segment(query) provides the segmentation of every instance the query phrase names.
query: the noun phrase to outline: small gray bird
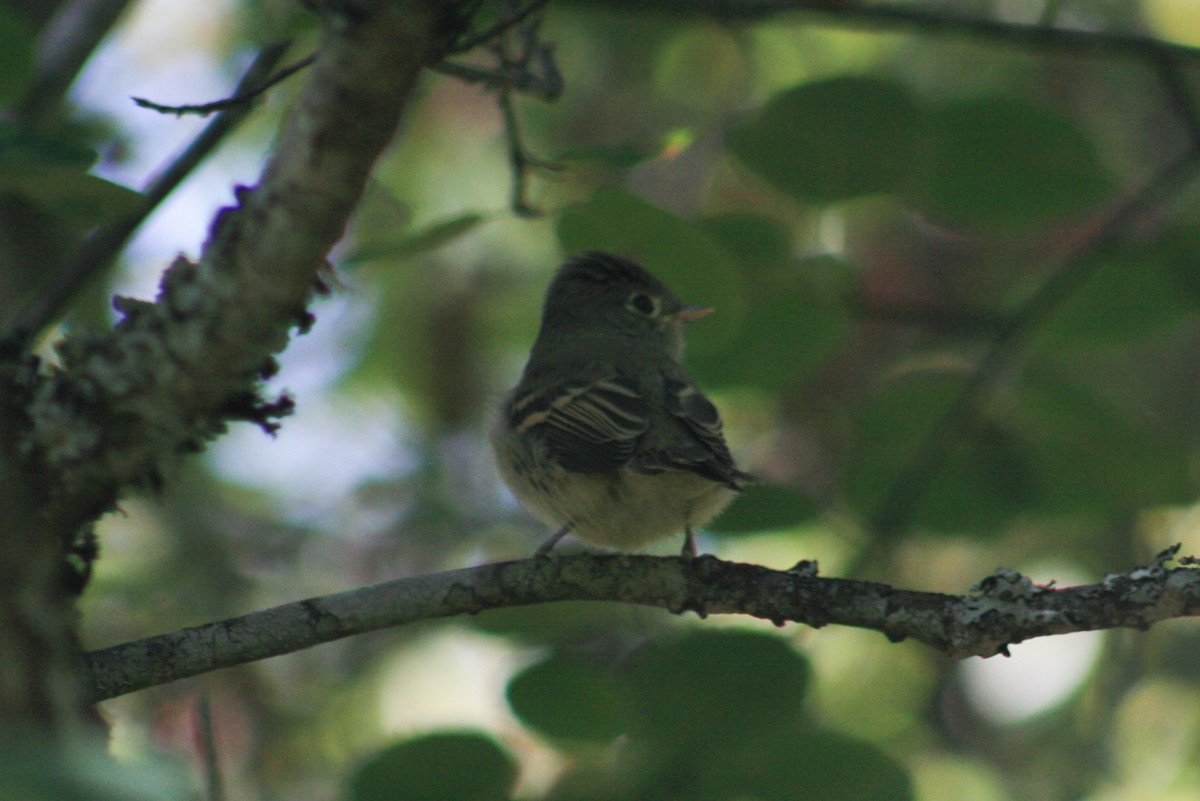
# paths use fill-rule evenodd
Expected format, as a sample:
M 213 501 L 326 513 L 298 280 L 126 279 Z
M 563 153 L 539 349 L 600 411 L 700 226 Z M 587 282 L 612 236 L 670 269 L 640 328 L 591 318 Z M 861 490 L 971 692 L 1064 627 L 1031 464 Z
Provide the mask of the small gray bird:
M 522 505 L 534 516 L 559 529 L 536 552 L 545 556 L 568 531 L 587 542 L 629 550 L 680 531 L 685 534 L 682 557 L 695 556 L 694 530 L 720 513 L 753 477 L 737 468 L 726 444 L 718 410 L 693 384 L 680 364 L 685 347 L 683 326 L 712 312 L 711 307 L 685 307 L 665 285 L 633 261 L 602 252 L 588 252 L 563 263 L 547 291 L 539 333 L 521 379 L 504 404 L 491 436 L 501 475 Z

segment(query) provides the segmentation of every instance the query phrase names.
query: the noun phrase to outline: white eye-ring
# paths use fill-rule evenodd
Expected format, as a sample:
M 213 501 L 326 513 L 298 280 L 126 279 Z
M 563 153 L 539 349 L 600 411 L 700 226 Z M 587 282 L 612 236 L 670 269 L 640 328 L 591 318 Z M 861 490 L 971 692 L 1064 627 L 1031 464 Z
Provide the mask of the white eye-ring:
M 656 297 L 640 292 L 636 292 L 631 295 L 626 304 L 626 308 L 640 315 L 648 317 L 654 317 L 658 315 L 660 311 L 660 300 Z

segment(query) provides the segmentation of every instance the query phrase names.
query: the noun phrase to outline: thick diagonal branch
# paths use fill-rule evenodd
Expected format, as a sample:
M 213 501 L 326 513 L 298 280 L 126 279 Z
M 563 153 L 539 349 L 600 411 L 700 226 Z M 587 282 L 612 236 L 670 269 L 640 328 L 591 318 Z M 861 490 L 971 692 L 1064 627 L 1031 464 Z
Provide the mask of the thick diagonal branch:
M 220 433 L 229 419 L 269 417 L 272 409 L 255 398 L 258 382 L 274 354 L 285 348 L 291 327 L 307 322 L 306 306 L 330 247 L 338 240 L 376 159 L 391 139 L 421 68 L 442 45 L 453 6 L 438 0 L 362 0 L 353 4 L 333 4 L 306 91 L 285 126 L 257 186 L 238 190 L 237 205 L 219 213 L 197 264 L 180 257 L 165 273 L 156 303 L 122 301 L 125 320 L 111 333 L 72 336 L 61 349 L 63 367 L 32 390 L 28 411 L 31 431 L 22 449 L 33 456 L 50 488 L 48 518 L 63 537 L 112 506 L 123 485 L 153 477 L 162 464 Z

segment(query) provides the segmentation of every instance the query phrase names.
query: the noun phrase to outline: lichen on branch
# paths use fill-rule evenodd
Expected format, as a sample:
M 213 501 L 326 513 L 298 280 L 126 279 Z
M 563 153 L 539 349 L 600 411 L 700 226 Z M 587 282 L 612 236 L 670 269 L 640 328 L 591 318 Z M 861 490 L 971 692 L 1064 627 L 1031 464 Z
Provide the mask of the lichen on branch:
M 180 257 L 165 272 L 155 302 L 117 299 L 124 318 L 110 333 L 71 333 L 59 348 L 62 364 L 23 388 L 27 431 L 19 449 L 32 466 L 53 482 L 47 492 L 47 518 L 63 538 L 113 506 L 123 488 L 135 482 L 155 481 L 160 469 L 181 453 L 193 451 L 224 431 L 230 420 L 249 419 L 268 428 L 290 408 L 287 399 L 260 399 L 261 378 L 273 370 L 273 356 L 285 348 L 291 331 L 311 321 L 307 310 L 330 248 L 339 240 L 377 157 L 391 140 L 420 69 L 435 57 L 455 20 L 451 3 L 434 0 L 362 0 L 326 8 L 324 32 L 304 94 L 287 120 L 257 186 L 236 189 L 236 203 L 218 213 L 198 261 Z

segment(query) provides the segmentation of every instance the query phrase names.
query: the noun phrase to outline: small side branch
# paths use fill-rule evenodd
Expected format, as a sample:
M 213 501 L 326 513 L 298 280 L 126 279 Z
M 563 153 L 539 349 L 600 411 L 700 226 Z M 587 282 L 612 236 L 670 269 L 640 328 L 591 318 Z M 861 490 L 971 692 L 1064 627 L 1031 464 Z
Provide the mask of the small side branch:
M 206 116 L 238 106 L 248 104 L 272 88 L 296 73 L 312 65 L 316 59 L 316 54 L 311 54 L 279 70 L 258 84 L 239 90 L 229 97 L 216 101 L 199 104 L 189 104 L 173 106 L 160 104 L 144 98 L 132 97 L 133 102 L 140 107 L 166 114 L 181 116 L 188 114 Z

